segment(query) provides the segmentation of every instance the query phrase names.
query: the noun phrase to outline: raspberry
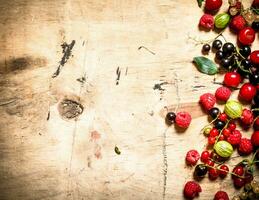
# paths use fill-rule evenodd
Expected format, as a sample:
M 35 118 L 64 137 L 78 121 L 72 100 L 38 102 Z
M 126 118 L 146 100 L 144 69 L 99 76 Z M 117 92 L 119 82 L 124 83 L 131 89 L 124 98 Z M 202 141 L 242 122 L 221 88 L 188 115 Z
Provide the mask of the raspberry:
M 214 95 L 210 93 L 206 93 L 200 96 L 200 102 L 204 108 L 204 109 L 208 111 L 209 110 L 214 107 L 215 103 L 216 103 L 216 99 Z
M 186 112 L 180 112 L 178 113 L 177 114 L 175 120 L 175 122 L 179 127 L 184 128 L 188 128 L 190 124 L 192 119 L 190 114 Z
M 240 131 L 236 130 L 235 129 L 232 133 L 227 139 L 228 142 L 233 145 L 238 145 L 240 143 L 242 136 Z
M 186 198 L 190 198 L 192 199 L 199 195 L 200 192 L 202 192 L 202 190 L 200 186 L 197 182 L 193 181 L 189 181 L 185 184 L 184 189 L 184 195 Z
M 200 155 L 197 150 L 191 150 L 187 152 L 186 157 L 186 163 L 189 165 L 195 165 L 198 161 L 200 159 Z
M 214 199 L 215 200 L 229 200 L 229 197 L 227 193 L 223 191 L 219 191 L 215 194 Z
M 251 125 L 253 123 L 254 117 L 253 112 L 250 110 L 245 108 L 245 110 L 244 108 L 241 116 L 241 122 L 245 125 Z
M 246 26 L 246 22 L 243 16 L 239 15 L 238 15 L 234 17 L 233 17 L 231 21 L 230 26 L 233 30 L 237 31 L 237 32 L 241 30 Z
M 244 138 L 242 138 L 240 142 L 238 150 L 240 154 L 245 155 L 250 155 L 248 154 L 252 153 L 253 149 L 252 143 L 250 139 Z
M 231 90 L 229 88 L 222 86 L 218 88 L 215 93 L 215 96 L 217 100 L 226 102 L 229 98 L 231 94 Z
M 252 135 L 251 137 L 251 141 L 254 147 L 258 147 L 259 145 L 259 131 L 255 131 Z
M 204 14 L 200 19 L 199 24 L 201 27 L 211 30 L 209 29 L 213 29 L 214 25 L 214 19 L 212 15 L 208 14 Z

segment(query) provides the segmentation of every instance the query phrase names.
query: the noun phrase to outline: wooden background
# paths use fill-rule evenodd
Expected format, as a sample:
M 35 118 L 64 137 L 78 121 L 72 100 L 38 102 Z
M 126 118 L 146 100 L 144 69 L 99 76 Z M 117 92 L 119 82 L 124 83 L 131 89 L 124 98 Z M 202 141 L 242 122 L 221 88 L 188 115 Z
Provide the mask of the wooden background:
M 201 151 L 205 148 L 206 138 L 198 132 L 207 122 L 207 118 L 197 103 L 200 95 L 205 92 L 214 92 L 218 85 L 212 83 L 214 77 L 199 73 L 191 62 L 193 57 L 200 55 L 201 46 L 197 46 L 189 37 L 195 37 L 206 40 L 215 37 L 216 33 L 199 31 L 197 25 L 202 12 L 195 0 L 19 0 L 0 0 L 0 115 L 0 200 L 38 200 L 49 199 L 53 200 L 74 199 L 82 200 L 129 199 L 183 199 L 182 189 L 185 182 L 192 179 L 192 168 L 186 167 L 184 159 L 188 149 L 197 149 Z M 191 126 L 184 132 L 165 125 L 164 118 L 167 108 L 174 110 L 179 100 L 179 109 L 191 112 L 193 119 Z M 216 190 L 225 189 L 231 197 L 235 193 L 229 176 L 224 180 L 209 181 L 206 177 L 201 183 L 203 190 L 199 199 L 212 199 Z M 59 114 L 58 105 L 64 98 L 79 101 L 84 107 L 83 113 L 75 119 L 66 120 Z M 61 46 L 63 42 L 71 43 L 72 39 L 76 41 L 71 57 L 62 69 L 59 77 L 51 78 L 63 56 Z M 226 30 L 224 34 L 229 41 L 235 42 L 236 37 Z M 120 156 L 114 152 L 115 145 L 121 152 Z M 116 85 L 117 71 L 120 71 L 120 79 Z M 84 84 L 76 80 L 85 76 Z M 227 4 L 225 0 L 222 11 L 226 10 Z M 258 47 L 258 36 L 253 48 Z M 223 78 L 219 76 L 215 79 L 220 82 Z M 251 1 L 246 0 L 244 5 L 249 5 Z M 155 88 L 162 83 L 160 90 Z M 213 58 L 214 54 L 210 53 L 209 57 Z

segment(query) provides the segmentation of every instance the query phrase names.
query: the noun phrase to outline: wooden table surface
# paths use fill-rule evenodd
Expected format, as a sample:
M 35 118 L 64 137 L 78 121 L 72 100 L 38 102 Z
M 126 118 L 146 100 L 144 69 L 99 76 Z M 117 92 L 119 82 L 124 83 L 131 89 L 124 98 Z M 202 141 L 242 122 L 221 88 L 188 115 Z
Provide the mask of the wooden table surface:
M 186 152 L 190 149 L 196 149 L 200 151 L 206 147 L 206 139 L 199 131 L 208 121 L 197 102 L 203 92 L 214 92 L 218 85 L 212 83 L 214 77 L 199 73 L 192 63 L 192 57 L 201 55 L 200 49 L 191 38 L 210 39 L 215 37 L 217 33 L 199 31 L 197 24 L 202 12 L 195 0 L 30 0 L 0 0 L 0 95 L 0 200 L 71 200 L 142 199 L 152 200 L 163 199 L 183 200 L 182 189 L 185 182 L 192 179 L 193 168 L 187 167 L 184 160 Z M 191 113 L 193 118 L 192 125 L 184 132 L 165 125 L 164 118 L 167 110 L 174 110 L 179 102 L 179 110 L 185 110 Z M 235 192 L 230 177 L 223 180 L 210 181 L 206 178 L 200 182 L 203 189 L 199 199 L 212 199 L 216 190 L 225 189 L 232 197 Z M 65 53 L 69 53 L 71 49 L 72 53 L 60 69 L 60 73 L 56 78 L 52 77 Z M 235 42 L 236 37 L 226 30 L 224 34 L 228 41 Z M 76 109 L 78 113 L 69 113 L 70 106 Z M 222 11 L 227 9 L 227 0 L 225 0 Z M 254 48 L 259 47 L 257 36 Z M 216 80 L 221 82 L 222 76 L 218 75 Z M 243 133 L 249 137 L 251 131 Z M 75 45 L 69 45 L 74 39 Z M 61 44 L 65 44 L 63 53 Z M 115 146 L 120 152 L 115 153 Z M 210 53 L 209 57 L 213 58 L 214 54 Z M 251 3 L 247 0 L 245 4 Z

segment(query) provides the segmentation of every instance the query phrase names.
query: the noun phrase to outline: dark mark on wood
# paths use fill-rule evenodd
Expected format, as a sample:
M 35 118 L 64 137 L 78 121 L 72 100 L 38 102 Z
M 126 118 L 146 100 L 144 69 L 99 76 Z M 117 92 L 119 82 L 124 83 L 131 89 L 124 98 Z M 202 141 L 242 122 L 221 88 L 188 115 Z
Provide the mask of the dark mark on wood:
M 66 64 L 70 57 L 72 52 L 72 50 L 75 44 L 75 40 L 71 40 L 73 41 L 69 44 L 68 45 L 65 41 L 61 46 L 63 50 L 62 51 L 63 55 L 60 62 L 59 61 L 59 65 L 56 71 L 52 76 L 52 78 L 53 78 L 57 77 L 60 73 L 63 66 Z
M 18 99 L 13 99 L 5 102 L 1 102 L 0 105 L 0 106 L 4 106 L 12 103 L 16 101 Z
M 115 146 L 114 150 L 117 155 L 120 155 L 121 153 L 121 152 L 117 146 Z
M 117 67 L 116 72 L 117 77 L 116 80 L 116 85 L 119 85 L 119 83 L 121 72 L 120 67 Z
M 77 80 L 77 81 L 83 84 L 84 82 L 85 84 L 86 78 L 84 76 L 75 80 Z
M 125 76 L 127 76 L 128 72 L 128 66 L 126 69 Z
M 82 105 L 78 102 L 74 101 L 75 100 L 64 99 L 63 101 L 59 103 L 58 108 L 60 114 L 63 118 L 68 119 L 72 119 L 77 117 L 81 114 L 83 113 L 83 109 L 84 109 Z
M 192 87 L 197 89 L 198 88 L 203 88 L 207 86 L 199 85 L 194 86 Z
M 50 118 L 50 111 L 48 111 L 47 120 L 51 119 Z
M 158 83 L 153 86 L 153 90 L 156 90 L 165 91 L 165 89 L 161 87 L 163 86 L 161 85 L 165 85 L 169 83 L 167 82 L 161 82 L 163 83 Z
M 141 46 L 137 49 L 139 50 L 143 49 L 142 48 L 146 50 L 150 53 L 154 55 L 156 54 L 156 53 L 150 50 L 146 47 L 145 46 Z

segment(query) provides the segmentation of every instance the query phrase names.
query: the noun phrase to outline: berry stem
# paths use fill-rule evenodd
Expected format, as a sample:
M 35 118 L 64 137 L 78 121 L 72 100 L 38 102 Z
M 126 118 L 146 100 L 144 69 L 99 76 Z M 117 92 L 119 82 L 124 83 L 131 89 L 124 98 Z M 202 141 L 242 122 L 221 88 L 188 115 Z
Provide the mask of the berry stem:
M 226 124 L 225 125 L 221 130 L 217 138 L 215 143 L 217 143 L 219 139 L 222 134 L 223 131 L 228 125 L 231 120 L 227 120 Z

